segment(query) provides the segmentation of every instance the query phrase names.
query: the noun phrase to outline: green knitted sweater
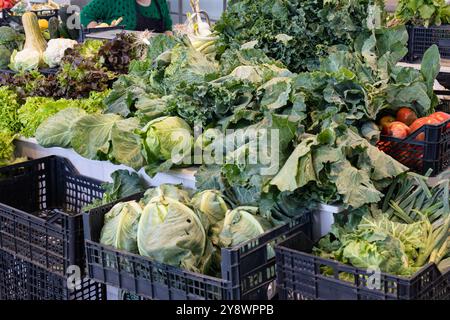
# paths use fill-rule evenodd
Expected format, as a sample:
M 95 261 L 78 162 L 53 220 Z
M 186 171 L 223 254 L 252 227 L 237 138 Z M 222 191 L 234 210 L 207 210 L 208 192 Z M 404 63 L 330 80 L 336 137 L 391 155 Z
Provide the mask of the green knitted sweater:
M 127 30 L 135 30 L 136 28 L 137 20 L 135 0 L 92 0 L 89 4 L 84 7 L 81 12 L 81 21 L 82 25 L 87 26 L 90 22 L 95 21 L 100 23 L 103 22 L 110 24 L 114 20 L 123 17 L 121 25 L 125 25 Z M 167 30 L 172 30 L 172 21 L 169 10 L 168 5 L 166 0 L 152 0 L 151 5 L 147 7 L 139 6 L 139 9 L 142 15 L 149 18 L 164 19 L 164 24 Z M 160 15 L 157 7 L 155 1 L 159 2 L 163 17 Z

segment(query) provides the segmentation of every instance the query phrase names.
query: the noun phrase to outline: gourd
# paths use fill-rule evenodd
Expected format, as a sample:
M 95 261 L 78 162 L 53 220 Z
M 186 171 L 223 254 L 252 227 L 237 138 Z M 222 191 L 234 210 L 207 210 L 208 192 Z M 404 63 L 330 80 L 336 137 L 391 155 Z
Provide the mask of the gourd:
M 47 43 L 42 34 L 40 28 L 39 24 L 38 19 L 35 13 L 31 12 L 26 12 L 22 17 L 22 21 L 26 37 L 25 42 L 24 49 L 32 49 L 40 52 L 41 56 L 46 51 Z
M 14 51 L 11 57 L 11 63 L 10 67 L 15 71 L 28 71 L 40 67 L 44 65 L 44 53 L 47 47 L 47 43 L 42 34 L 39 25 L 37 16 L 31 12 L 25 12 L 22 17 L 22 21 L 25 33 L 25 44 L 23 50 L 19 52 Z

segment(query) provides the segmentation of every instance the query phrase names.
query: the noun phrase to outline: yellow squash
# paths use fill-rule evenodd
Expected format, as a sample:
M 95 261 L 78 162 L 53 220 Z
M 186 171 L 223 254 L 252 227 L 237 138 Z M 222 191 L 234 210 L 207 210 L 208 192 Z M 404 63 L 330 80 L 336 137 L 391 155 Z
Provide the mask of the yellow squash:
M 42 34 L 38 20 L 37 15 L 31 12 L 25 12 L 22 17 L 22 21 L 25 33 L 25 41 L 24 50 L 27 49 L 39 52 L 41 58 L 40 60 L 43 64 L 43 55 L 47 47 L 47 43 Z

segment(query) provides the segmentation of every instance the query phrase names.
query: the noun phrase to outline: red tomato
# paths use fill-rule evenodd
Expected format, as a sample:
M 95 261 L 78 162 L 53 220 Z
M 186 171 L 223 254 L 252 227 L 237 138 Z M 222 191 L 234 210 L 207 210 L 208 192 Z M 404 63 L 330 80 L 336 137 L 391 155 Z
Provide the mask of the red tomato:
M 441 123 L 443 123 L 449 120 L 450 120 L 450 114 L 443 112 L 437 112 L 429 116 L 432 118 L 433 118 L 437 120 Z M 447 126 L 447 128 L 450 128 L 450 122 Z
M 414 133 L 425 125 L 437 125 L 441 123 L 441 122 L 431 117 L 424 117 L 416 120 L 410 127 L 411 133 Z M 425 133 L 420 133 L 416 138 L 416 140 L 420 141 L 424 141 L 425 139 Z
M 410 133 L 410 128 L 405 124 L 401 122 L 397 121 L 396 121 L 394 122 L 393 122 L 383 130 L 383 134 L 391 136 L 395 138 L 401 139 L 405 139 Z
M 398 110 L 396 120 L 401 122 L 409 126 L 410 125 L 416 120 L 417 120 L 417 116 L 415 112 L 412 109 L 404 107 Z
M 13 7 L 15 3 L 15 1 L 11 0 L 0 0 L 0 8 L 7 9 L 9 9 Z

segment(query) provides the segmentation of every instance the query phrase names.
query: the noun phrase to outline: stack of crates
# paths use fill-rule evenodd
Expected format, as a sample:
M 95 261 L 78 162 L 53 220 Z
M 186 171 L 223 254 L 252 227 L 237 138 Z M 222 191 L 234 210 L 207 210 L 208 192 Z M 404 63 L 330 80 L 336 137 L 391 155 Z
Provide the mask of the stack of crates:
M 82 208 L 103 195 L 101 182 L 80 175 L 66 159 L 53 156 L 0 168 L 0 299 L 28 300 L 100 300 L 106 297 L 105 286 L 85 278 L 85 262 L 82 214 Z
M 435 264 L 429 263 L 418 271 L 411 277 L 405 277 L 384 273 L 377 273 L 366 268 L 360 268 L 344 264 L 337 261 L 317 256 L 312 253 L 314 243 L 306 234 L 299 232 L 276 246 L 277 284 L 281 300 L 450 300 L 450 271 L 441 272 Z

